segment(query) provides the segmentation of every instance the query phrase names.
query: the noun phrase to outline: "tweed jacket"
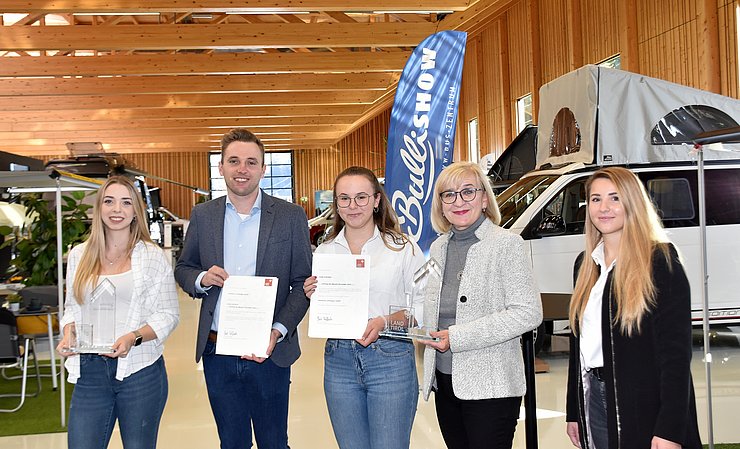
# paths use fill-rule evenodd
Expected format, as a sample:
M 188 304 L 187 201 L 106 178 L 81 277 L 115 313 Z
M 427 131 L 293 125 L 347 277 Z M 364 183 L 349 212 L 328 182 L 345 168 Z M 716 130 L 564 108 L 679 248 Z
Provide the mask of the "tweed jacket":
M 449 328 L 450 350 L 452 354 L 452 380 L 454 395 L 460 399 L 469 400 L 523 396 L 526 391 L 524 370 L 520 339 L 521 334 L 537 327 L 542 322 L 542 308 L 531 266 L 528 260 L 521 237 L 494 224 L 489 220 L 485 220 L 474 233 L 480 241 L 471 246 L 467 256 L 456 303 L 456 323 Z M 443 280 L 431 276 L 428 282 L 425 297 L 424 324 L 434 329 L 438 326 L 440 295 Z M 435 384 L 436 350 L 427 346 L 424 355 L 423 393 L 426 400 Z M 430 256 L 439 263 L 443 273 L 446 260 L 450 232 L 439 237 L 431 246 Z

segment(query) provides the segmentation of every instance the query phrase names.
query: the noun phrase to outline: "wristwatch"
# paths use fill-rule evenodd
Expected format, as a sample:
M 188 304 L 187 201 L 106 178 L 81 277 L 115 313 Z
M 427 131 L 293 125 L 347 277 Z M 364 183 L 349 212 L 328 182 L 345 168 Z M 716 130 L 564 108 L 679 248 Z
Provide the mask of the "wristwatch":
M 134 330 L 133 333 L 135 336 L 135 338 L 133 346 L 140 346 L 143 341 L 143 337 L 141 333 L 137 330 Z

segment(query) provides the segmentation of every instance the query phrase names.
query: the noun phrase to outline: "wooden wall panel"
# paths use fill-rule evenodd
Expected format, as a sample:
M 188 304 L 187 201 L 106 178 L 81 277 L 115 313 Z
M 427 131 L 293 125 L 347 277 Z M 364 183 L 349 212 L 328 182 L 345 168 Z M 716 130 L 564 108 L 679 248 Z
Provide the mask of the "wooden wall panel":
M 584 64 L 591 64 L 600 62 L 619 53 L 617 0 L 570 0 L 580 2 L 580 14 L 582 29 L 582 47 Z
M 721 89 L 720 94 L 737 98 L 740 94 L 738 83 L 739 72 L 738 71 L 738 39 L 740 36 L 737 29 L 738 25 L 737 21 L 740 10 L 740 0 L 728 0 L 720 2 L 718 10 L 719 31 L 720 63 L 720 77 Z
M 183 152 L 181 153 L 137 153 L 124 155 L 126 159 L 139 169 L 150 174 L 209 191 L 210 187 L 210 172 L 207 152 Z M 160 193 L 162 205 L 180 217 L 189 217 L 192 208 L 197 200 L 196 193 L 186 188 L 154 179 L 146 179 L 149 187 L 160 187 Z
M 336 176 L 343 170 L 354 165 L 366 167 L 374 171 L 378 177 L 385 177 L 385 162 L 388 131 L 390 120 L 390 108 L 336 144 L 335 148 L 312 150 L 294 150 L 294 186 L 296 199 L 307 197 L 306 203 L 296 201 L 304 207 L 309 218 L 315 216 L 314 191 L 319 190 L 328 190 L 332 188 Z
M 694 87 L 700 88 L 699 65 L 699 49 L 702 37 L 697 26 L 697 9 L 695 0 L 645 0 L 637 3 L 638 33 L 638 48 L 641 72 L 646 75 Z
M 508 44 L 510 88 L 511 96 L 513 103 L 519 98 L 531 92 L 532 88 L 531 62 L 530 58 L 531 44 L 529 38 L 529 24 L 527 20 L 527 10 L 525 1 L 520 1 L 514 5 L 507 12 Z
M 503 50 L 500 38 L 502 23 L 499 19 L 481 33 L 481 42 L 483 53 L 480 63 L 480 73 L 485 79 L 485 88 L 482 95 L 481 116 L 479 120 L 479 126 L 481 130 L 480 141 L 480 155 L 484 155 L 489 153 L 500 154 L 501 149 L 506 147 L 512 130 L 506 128 L 502 112 L 504 108 L 503 102 L 508 93 L 505 90 L 504 71 L 508 79 L 508 70 L 501 59 Z M 484 135 L 483 130 L 487 131 Z
M 567 14 L 567 0 L 548 0 L 539 2 L 539 13 L 540 38 L 542 65 L 542 83 L 544 84 L 570 71 L 569 66 L 569 55 L 571 50 L 568 43 L 568 30 L 569 18 Z

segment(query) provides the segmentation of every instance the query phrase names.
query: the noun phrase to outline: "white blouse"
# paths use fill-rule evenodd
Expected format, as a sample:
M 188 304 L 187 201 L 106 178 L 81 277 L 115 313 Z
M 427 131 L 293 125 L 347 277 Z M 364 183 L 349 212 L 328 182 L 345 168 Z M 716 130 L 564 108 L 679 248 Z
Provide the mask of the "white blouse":
M 370 294 L 368 312 L 368 319 L 389 314 L 390 305 L 406 306 L 406 293 L 410 294 L 411 299 L 414 309 L 414 314 L 419 326 L 422 326 L 424 299 L 422 284 L 412 288 L 414 273 L 425 263 L 425 257 L 419 246 L 411 240 L 399 251 L 394 251 L 387 247 L 376 226 L 373 235 L 362 247 L 360 254 L 370 257 Z M 323 242 L 316 250 L 316 254 L 352 254 L 345 236 L 344 227 L 334 240 Z
M 580 347 L 582 366 L 586 370 L 603 367 L 602 328 L 602 300 L 607 279 L 609 274 L 613 269 L 616 263 L 616 259 L 604 270 L 605 263 L 604 244 L 602 240 L 592 252 L 591 256 L 596 263 L 601 267 L 601 272 L 599 277 L 590 292 L 589 298 L 581 320 L 580 339 Z

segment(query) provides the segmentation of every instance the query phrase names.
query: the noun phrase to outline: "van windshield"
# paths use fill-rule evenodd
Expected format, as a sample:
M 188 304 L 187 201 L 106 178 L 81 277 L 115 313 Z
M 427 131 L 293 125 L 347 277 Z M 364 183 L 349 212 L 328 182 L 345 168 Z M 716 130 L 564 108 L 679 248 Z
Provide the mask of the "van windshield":
M 505 228 L 510 228 L 520 216 L 560 175 L 555 174 L 550 175 L 542 175 L 524 178 L 519 180 L 508 188 L 497 197 L 497 201 L 501 212 L 502 218 L 501 226 Z

